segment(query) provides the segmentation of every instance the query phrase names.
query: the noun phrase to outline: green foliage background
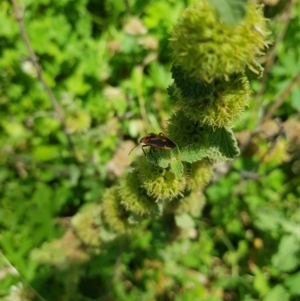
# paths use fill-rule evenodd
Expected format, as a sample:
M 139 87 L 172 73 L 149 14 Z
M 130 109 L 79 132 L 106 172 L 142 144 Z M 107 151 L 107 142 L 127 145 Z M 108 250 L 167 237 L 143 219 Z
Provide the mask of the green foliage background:
M 286 33 L 277 46 L 276 59 L 271 71 L 262 97 L 255 97 L 255 93 L 261 89 L 260 79 L 252 82 L 253 98 L 248 109 L 234 128 L 241 145 L 254 128 L 256 134 L 238 159 L 221 175 L 222 168 L 216 166 L 216 178 L 206 190 L 206 205 L 199 195 L 200 220 L 188 213 L 171 218 L 166 212 L 163 220 L 149 219 L 140 221 L 131 234 L 122 236 L 101 246 L 101 251 L 88 250 L 88 259 L 83 252 L 79 254 L 66 235 L 71 224 L 71 217 L 85 209 L 91 213 L 101 201 L 103 194 L 117 179 L 108 167 L 114 154 L 121 149 L 124 141 L 138 139 L 147 133 L 164 131 L 172 108 L 166 89 L 171 82 L 171 62 L 168 41 L 169 34 L 179 14 L 190 2 L 182 0 L 173 1 L 69 0 L 29 0 L 18 2 L 24 9 L 24 23 L 34 50 L 37 54 L 46 80 L 64 109 L 67 127 L 75 146 L 75 159 L 47 96 L 28 57 L 9 1 L 0 1 L 0 255 L 0 300 L 258 300 L 271 301 L 300 300 L 300 208 L 300 173 L 299 162 L 300 126 L 298 113 L 300 106 L 300 86 L 295 86 L 275 114 L 279 121 L 270 120 L 263 126 L 257 127 L 257 120 L 262 108 L 268 108 L 300 70 L 300 4 L 296 3 Z M 280 1 L 277 6 L 265 8 L 274 41 L 281 29 L 280 16 L 288 1 Z M 69 255 L 75 260 L 68 262 L 62 258 L 57 241 L 64 236 L 66 246 L 75 251 Z M 121 159 L 130 161 L 126 147 L 118 155 Z

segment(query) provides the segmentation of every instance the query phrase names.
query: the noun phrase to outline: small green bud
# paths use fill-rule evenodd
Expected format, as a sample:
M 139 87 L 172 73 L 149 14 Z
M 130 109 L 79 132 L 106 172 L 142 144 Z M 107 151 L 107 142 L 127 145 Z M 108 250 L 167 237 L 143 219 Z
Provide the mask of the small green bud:
M 85 210 L 78 213 L 72 217 L 71 223 L 75 232 L 78 236 L 80 240 L 86 245 L 91 246 L 99 246 L 100 241 L 99 236 L 99 229 L 101 225 L 101 206 L 90 205 L 84 208 Z
M 175 26 L 171 34 L 170 45 L 175 65 L 180 67 L 193 78 L 211 82 L 215 79 L 227 79 L 231 74 L 243 72 L 247 65 L 255 65 L 257 57 L 261 56 L 266 45 L 265 38 L 269 33 L 266 27 L 266 19 L 263 17 L 262 6 L 254 3 L 250 2 L 247 9 L 246 17 L 236 26 L 231 26 L 223 22 L 219 21 L 218 14 L 212 5 L 206 0 L 198 0 L 182 12 L 178 22 Z
M 131 211 L 136 214 L 141 215 L 145 215 L 158 212 L 157 203 L 152 199 L 148 197 L 146 191 L 142 188 L 136 171 L 127 173 L 120 183 L 119 190 L 119 194 L 121 198 L 121 204 L 125 207 L 127 211 Z
M 137 160 L 137 168 L 141 185 L 147 192 L 148 196 L 152 197 L 157 200 L 170 200 L 177 196 L 182 194 L 186 184 L 185 178 L 181 177 L 176 177 L 174 173 L 168 168 L 162 168 L 153 164 L 149 163 L 145 157 L 139 157 Z
M 187 188 L 193 190 L 201 189 L 208 184 L 213 174 L 212 165 L 209 161 L 205 160 L 202 160 L 188 165 L 186 174 L 187 174 Z
M 215 81 L 215 90 L 212 96 L 205 99 L 186 99 L 182 97 L 177 97 L 177 103 L 189 118 L 200 125 L 209 125 L 213 127 L 231 127 L 234 120 L 240 117 L 250 97 L 251 92 L 248 80 L 245 76 L 236 74 L 231 77 L 229 81 Z
M 199 122 L 192 122 L 185 113 L 181 109 L 179 111 L 172 113 L 171 117 L 168 122 L 168 134 L 176 143 L 180 149 L 185 146 L 189 144 L 196 143 L 200 143 L 205 145 L 207 140 L 207 136 L 205 132 L 203 127 L 199 126 Z
M 121 204 L 121 199 L 118 193 L 118 187 L 114 186 L 106 190 L 104 195 L 103 198 L 103 206 L 104 210 L 103 214 L 103 218 L 111 228 L 115 230 L 117 232 L 125 232 L 125 231 L 128 226 L 128 222 L 127 222 L 129 214 L 125 210 L 125 209 Z

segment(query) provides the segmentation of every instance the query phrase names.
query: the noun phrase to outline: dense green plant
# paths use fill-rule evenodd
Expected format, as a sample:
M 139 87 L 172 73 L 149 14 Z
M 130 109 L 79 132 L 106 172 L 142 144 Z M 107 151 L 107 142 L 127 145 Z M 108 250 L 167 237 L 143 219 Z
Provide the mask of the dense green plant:
M 289 25 L 282 41 L 278 43 L 276 64 L 269 72 L 264 95 L 249 102 L 250 90 L 248 79 L 261 75 L 260 59 L 256 61 L 264 48 L 266 28 L 261 9 L 244 1 L 224 1 L 224 7 L 214 0 L 195 2 L 181 14 L 180 21 L 169 35 L 180 11 L 187 5 L 186 1 L 76 1 L 50 1 L 20 1 L 25 26 L 45 77 L 64 111 L 67 131 L 63 132 L 20 38 L 12 7 L 8 1 L 0 3 L 0 253 L 0 300 L 150 300 L 298 300 L 299 296 L 299 159 L 299 122 L 293 117 L 298 107 L 299 86 L 294 88 L 285 102 L 275 114 L 285 122 L 267 123 L 257 128 L 257 109 L 265 107 L 283 91 L 299 71 L 299 3 L 295 5 Z M 158 133 L 162 131 L 176 142 L 177 148 L 171 151 L 154 151 L 155 160 L 148 152 L 134 160 L 129 171 L 117 180 L 106 166 L 116 149 L 120 162 L 128 160 L 127 154 L 132 146 L 123 151 L 122 141 L 130 137 L 141 137 L 152 131 Z M 237 144 L 231 128 L 244 131 L 246 123 L 255 130 L 237 135 L 241 144 L 249 135 L 254 137 L 242 150 L 242 155 L 233 162 L 226 176 L 215 181 L 203 192 L 212 175 L 212 163 L 231 159 L 238 154 Z M 287 14 L 285 6 L 281 3 L 274 8 L 264 8 L 265 14 Z M 256 92 L 260 88 L 260 80 L 250 82 Z M 272 30 L 277 34 L 280 28 L 279 23 L 272 22 Z M 68 146 L 67 134 L 72 138 L 75 152 Z M 245 34 L 233 40 L 237 28 Z M 197 49 L 197 36 L 202 41 L 210 37 Z M 223 170 L 216 165 L 215 178 Z M 172 61 L 169 54 L 168 37 L 171 45 Z M 243 113 L 244 107 L 249 104 L 250 109 Z M 191 43 L 194 47 L 184 48 Z
M 177 106 L 177 110 L 168 121 L 167 133 L 176 143 L 177 147 L 171 150 L 156 150 L 147 152 L 145 157 L 140 157 L 132 164 L 133 170 L 125 175 L 120 184 L 108 190 L 103 199 L 106 214 L 105 221 L 117 230 L 134 214 L 143 216 L 162 211 L 166 203 L 174 201 L 176 205 L 181 198 L 196 198 L 190 203 L 198 201 L 198 196 L 192 193 L 199 190 L 209 181 L 212 163 L 230 159 L 239 154 L 236 141 L 231 128 L 234 120 L 240 115 L 247 103 L 251 92 L 248 80 L 244 73 L 247 66 L 257 64 L 257 58 L 265 46 L 264 39 L 268 33 L 265 27 L 265 21 L 260 7 L 249 3 L 245 19 L 235 26 L 220 22 L 217 12 L 208 1 L 198 1 L 182 12 L 178 22 L 171 33 L 170 43 L 173 60 L 172 75 L 175 81 L 168 89 L 169 95 Z M 188 184 L 191 182 L 198 182 L 193 187 Z M 122 227 L 123 231 L 131 225 Z M 116 225 L 119 219 L 120 225 Z M 219 44 L 223 45 L 224 50 Z

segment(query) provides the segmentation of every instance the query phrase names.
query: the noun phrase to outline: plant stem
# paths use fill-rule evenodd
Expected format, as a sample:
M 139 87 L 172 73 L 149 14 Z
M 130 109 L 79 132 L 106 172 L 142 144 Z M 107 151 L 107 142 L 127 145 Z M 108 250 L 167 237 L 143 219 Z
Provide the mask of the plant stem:
M 283 103 L 288 94 L 289 94 L 294 87 L 300 80 L 300 73 L 298 73 L 291 81 L 287 87 L 282 92 L 277 98 L 269 109 L 266 113 L 262 120 L 262 123 L 266 122 L 267 120 L 271 118 L 274 113 Z
M 53 92 L 49 86 L 46 82 L 43 74 L 42 69 L 38 61 L 39 60 L 32 47 L 27 33 L 24 25 L 23 18 L 20 8 L 16 0 L 10 0 L 13 6 L 14 16 L 19 26 L 20 31 L 22 39 L 25 45 L 29 55 L 29 58 L 37 74 L 38 79 L 43 86 L 46 92 L 51 103 L 52 107 L 56 114 L 56 118 L 60 121 L 61 128 L 65 135 L 67 140 L 69 149 L 75 161 L 78 162 L 73 142 L 69 133 L 68 133 L 63 110 L 59 104 Z
M 277 49 L 278 46 L 284 37 L 290 21 L 291 19 L 291 14 L 293 6 L 296 4 L 297 0 L 290 0 L 286 5 L 282 15 L 283 15 L 284 21 L 283 19 L 283 24 L 279 33 L 271 49 L 267 55 L 266 59 L 266 63 L 265 63 L 263 76 L 261 82 L 260 89 L 257 93 L 256 97 L 254 98 L 258 99 L 264 94 L 270 71 L 274 63 L 276 57 Z

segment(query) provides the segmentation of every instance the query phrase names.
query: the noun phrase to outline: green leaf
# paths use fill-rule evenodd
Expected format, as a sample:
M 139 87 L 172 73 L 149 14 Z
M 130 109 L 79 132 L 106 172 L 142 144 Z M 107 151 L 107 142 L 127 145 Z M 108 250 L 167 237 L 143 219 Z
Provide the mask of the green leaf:
M 190 144 L 181 149 L 180 159 L 183 161 L 190 163 L 192 163 L 200 160 L 204 158 L 204 157 L 208 157 L 210 153 L 208 148 L 199 146 L 199 144 Z
M 37 183 L 36 189 L 32 197 L 33 202 L 39 210 L 40 213 L 44 213 L 45 215 L 46 216 L 51 215 L 52 207 L 53 193 L 49 186 L 43 183 Z
M 70 175 L 69 180 L 70 186 L 73 187 L 78 185 L 78 181 L 81 174 L 80 170 L 77 165 L 73 165 L 75 164 L 71 165 L 70 164 L 69 171 Z
M 26 130 L 24 126 L 21 123 L 17 122 L 13 122 L 3 121 L 2 124 L 2 126 L 6 132 L 10 137 L 17 138 L 22 138 L 26 137 Z
M 229 25 L 233 26 L 238 24 L 244 18 L 246 14 L 248 1 L 246 0 L 223 0 L 221 4 L 219 0 L 209 0 L 210 4 L 215 8 L 219 15 L 221 21 L 223 21 Z
M 1 28 L 0 32 L 0 36 L 9 38 L 12 37 L 18 33 L 18 30 L 16 22 L 14 22 L 13 18 L 10 17 L 11 12 L 10 11 L 11 8 L 10 7 L 8 2 L 4 1 L 0 4 L 0 28 Z
M 179 161 L 177 158 L 179 153 L 176 149 L 172 151 L 168 150 L 153 149 L 150 154 L 150 148 L 149 151 L 146 151 L 146 157 L 149 162 L 162 168 L 166 168 L 173 162 L 175 170 L 177 167 L 177 173 L 180 174 L 180 166 L 178 166 L 182 163 L 174 163 Z M 182 168 L 182 174 L 183 172 L 183 166 Z M 171 170 L 175 173 L 176 171 Z M 176 168 L 176 164 L 178 165 Z
M 279 228 L 285 220 L 284 216 L 281 212 L 275 209 L 271 209 L 270 208 L 266 209 L 262 209 L 257 212 L 255 221 L 254 222 L 257 227 L 262 230 L 265 231 L 269 232 L 278 230 Z
M 42 145 L 40 146 L 39 146 L 34 150 L 33 155 L 34 160 L 39 161 L 46 161 L 51 160 L 57 157 L 58 155 L 58 148 L 57 146 L 47 145 Z
M 183 166 L 182 162 L 178 160 L 173 160 L 175 161 L 171 161 L 170 168 L 171 166 L 171 170 L 175 175 L 177 177 L 181 177 L 183 174 L 184 169 Z
M 239 147 L 238 149 L 237 141 L 234 135 L 232 130 L 229 128 L 219 128 L 214 130 L 213 128 L 208 128 L 209 132 L 208 136 L 209 144 L 211 150 L 214 154 L 210 156 L 213 159 L 221 160 L 232 159 L 240 154 Z
M 171 81 L 169 72 L 166 71 L 166 68 L 159 64 L 154 61 L 150 64 L 149 69 L 150 76 L 153 82 L 154 86 L 158 88 L 165 89 L 166 85 L 167 87 Z
M 231 129 L 227 128 L 219 128 L 214 130 L 211 126 L 206 128 L 208 139 L 208 146 L 204 146 L 199 143 L 194 143 L 182 148 L 180 156 L 181 160 L 191 163 L 195 162 L 207 157 L 214 161 L 223 161 L 232 159 L 240 153 L 238 148 L 236 139 Z
M 289 301 L 289 295 L 287 291 L 286 290 L 283 285 L 276 285 L 275 287 L 270 290 L 263 300 L 264 301 Z
M 297 273 L 286 278 L 285 283 L 286 286 L 289 290 L 292 295 L 300 295 L 300 272 Z
M 299 266 L 299 259 L 298 252 L 300 248 L 300 244 L 299 243 L 293 235 L 286 235 L 281 238 L 281 239 L 278 252 L 272 257 L 272 261 L 273 265 L 281 271 L 284 272 L 289 272 L 291 271 Z
M 264 295 L 270 290 L 267 278 L 263 272 L 258 268 L 256 268 L 254 274 L 255 272 L 254 282 L 253 280 L 253 285 L 255 289 L 260 295 Z
M 146 159 L 151 163 L 155 165 L 157 165 L 161 167 L 162 168 L 167 168 L 170 162 L 170 158 L 169 158 L 166 156 L 165 155 L 166 151 L 157 150 L 150 152 L 149 150 L 146 154 Z

